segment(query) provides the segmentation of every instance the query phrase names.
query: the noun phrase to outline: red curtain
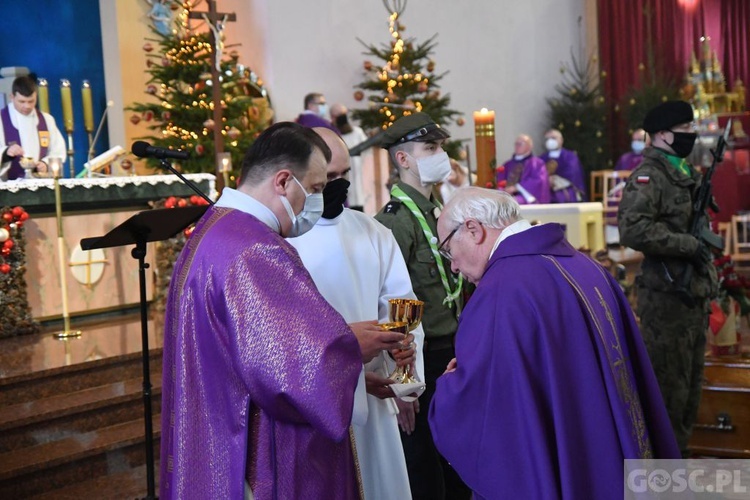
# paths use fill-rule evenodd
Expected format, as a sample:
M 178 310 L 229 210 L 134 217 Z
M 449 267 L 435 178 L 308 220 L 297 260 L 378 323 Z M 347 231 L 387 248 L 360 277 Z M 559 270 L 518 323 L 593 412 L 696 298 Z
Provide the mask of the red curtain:
M 691 54 L 701 57 L 700 36 L 709 36 L 711 49 L 716 52 L 729 88 L 733 88 L 737 79 L 742 80 L 747 89 L 750 85 L 750 0 L 598 0 L 598 25 L 601 68 L 608 75 L 602 81 L 606 96 L 614 103 L 618 103 L 630 88 L 637 86 L 641 80 L 640 64 L 647 64 L 647 48 L 651 45 L 659 71 L 680 85 L 684 83 L 686 74 L 689 69 Z M 613 112 L 611 116 L 611 142 L 615 147 L 613 152 L 616 158 L 630 141 L 618 114 Z

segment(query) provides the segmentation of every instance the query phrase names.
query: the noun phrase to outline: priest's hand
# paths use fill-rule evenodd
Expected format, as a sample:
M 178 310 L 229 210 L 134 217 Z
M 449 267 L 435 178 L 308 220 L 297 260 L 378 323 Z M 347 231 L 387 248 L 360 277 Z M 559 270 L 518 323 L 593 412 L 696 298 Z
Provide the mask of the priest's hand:
M 416 360 L 416 354 L 413 334 L 408 334 L 405 339 L 402 336 L 401 346 L 390 351 L 391 355 L 396 362 L 397 367 L 411 366 Z
M 369 362 L 383 350 L 395 348 L 405 338 L 402 333 L 387 331 L 382 329 L 377 325 L 377 321 L 366 321 L 348 324 L 357 338 L 362 354 L 363 363 Z
M 402 431 L 409 435 L 415 430 L 416 422 L 416 413 L 419 413 L 419 400 L 417 399 L 412 402 L 407 402 L 397 398 L 395 399 L 399 412 L 397 415 L 397 420 Z
M 394 383 L 394 381 L 388 378 L 384 378 L 376 373 L 367 371 L 365 372 L 366 392 L 380 399 L 387 399 L 395 396 L 391 389 L 387 386 Z
M 450 373 L 455 371 L 457 367 L 457 362 L 456 358 L 453 358 L 449 363 L 446 368 L 444 374 Z
M 45 162 L 41 161 L 37 161 L 35 164 L 35 172 L 41 174 L 47 174 L 49 169 L 48 170 L 48 166 Z
M 14 157 L 23 156 L 24 154 L 23 148 L 18 144 L 11 144 L 6 150 L 6 155 L 10 157 Z

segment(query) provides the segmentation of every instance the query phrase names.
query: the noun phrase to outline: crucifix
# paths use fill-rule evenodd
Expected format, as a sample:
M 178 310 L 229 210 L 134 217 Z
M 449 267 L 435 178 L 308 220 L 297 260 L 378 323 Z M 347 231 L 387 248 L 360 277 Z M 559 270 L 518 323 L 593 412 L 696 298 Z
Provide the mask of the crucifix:
M 220 167 L 219 156 L 224 150 L 222 110 L 221 101 L 220 62 L 222 54 L 223 44 L 221 36 L 225 23 L 236 21 L 236 15 L 232 13 L 221 13 L 217 12 L 216 0 L 206 0 L 208 7 L 208 12 L 190 11 L 189 19 L 202 19 L 206 21 L 210 29 L 210 39 L 214 61 L 211 65 L 212 95 L 213 111 L 215 160 L 217 191 L 221 192 L 224 186 L 223 177 L 220 173 Z

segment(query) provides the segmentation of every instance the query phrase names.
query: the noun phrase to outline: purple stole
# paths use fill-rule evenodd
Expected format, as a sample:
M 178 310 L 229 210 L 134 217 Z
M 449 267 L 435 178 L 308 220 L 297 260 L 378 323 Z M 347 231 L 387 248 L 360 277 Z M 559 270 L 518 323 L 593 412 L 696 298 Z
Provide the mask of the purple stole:
M 8 107 L 4 107 L 0 112 L 4 133 L 4 141 L 7 146 L 14 144 L 21 144 L 19 131 L 13 125 L 11 121 Z M 47 156 L 50 139 L 47 125 L 43 113 L 35 111 L 38 117 L 38 124 L 37 129 L 39 133 L 40 152 L 39 157 L 41 159 Z M 20 163 L 20 157 L 16 156 L 11 161 L 11 166 L 8 172 L 8 180 L 12 180 L 25 177 L 25 172 Z

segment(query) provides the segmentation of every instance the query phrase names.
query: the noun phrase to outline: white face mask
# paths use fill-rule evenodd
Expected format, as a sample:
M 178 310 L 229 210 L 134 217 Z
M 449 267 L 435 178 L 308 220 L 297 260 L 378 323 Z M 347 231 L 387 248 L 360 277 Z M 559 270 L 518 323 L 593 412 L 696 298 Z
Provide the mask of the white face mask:
M 443 151 L 424 158 L 415 158 L 421 182 L 425 186 L 444 181 L 451 172 L 450 160 L 446 152 Z
M 306 196 L 304 205 L 302 210 L 299 214 L 295 215 L 290 203 L 284 194 L 280 196 L 281 201 L 285 208 L 289 217 L 292 222 L 292 228 L 290 234 L 286 235 L 288 237 L 297 237 L 309 231 L 315 225 L 322 215 L 324 207 L 323 193 L 317 193 L 309 194 L 298 180 L 293 176 L 294 180 Z
M 548 151 L 553 151 L 558 150 L 560 146 L 558 141 L 556 139 L 552 138 L 548 138 L 545 143 L 545 146 Z
M 632 150 L 635 154 L 640 154 L 645 148 L 645 141 L 635 140 L 631 142 L 631 146 Z
M 318 107 L 318 114 L 321 118 L 328 119 L 329 119 L 329 110 L 327 104 L 323 103 L 325 104 L 319 104 Z

